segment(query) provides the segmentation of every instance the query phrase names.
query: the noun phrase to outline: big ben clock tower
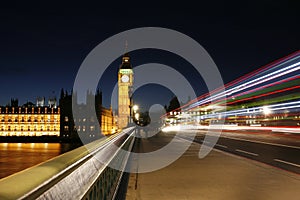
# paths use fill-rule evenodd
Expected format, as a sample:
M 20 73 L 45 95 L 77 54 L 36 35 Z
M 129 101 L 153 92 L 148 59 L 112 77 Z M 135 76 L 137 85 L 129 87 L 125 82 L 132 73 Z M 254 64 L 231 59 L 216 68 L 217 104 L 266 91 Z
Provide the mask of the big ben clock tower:
M 118 74 L 118 126 L 119 128 L 123 128 L 127 126 L 129 122 L 130 114 L 130 99 L 131 91 L 133 83 L 133 73 L 132 66 L 130 62 L 130 58 L 128 53 L 125 53 L 122 58 L 122 63 L 120 66 Z

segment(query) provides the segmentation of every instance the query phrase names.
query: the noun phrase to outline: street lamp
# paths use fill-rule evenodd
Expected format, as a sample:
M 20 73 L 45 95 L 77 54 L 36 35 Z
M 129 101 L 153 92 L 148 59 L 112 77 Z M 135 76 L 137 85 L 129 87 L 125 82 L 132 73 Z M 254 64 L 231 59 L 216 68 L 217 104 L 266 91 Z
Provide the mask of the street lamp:
M 135 113 L 135 116 L 134 116 L 137 121 L 139 120 L 140 113 L 139 115 L 139 113 Z
M 130 122 L 132 123 L 138 120 L 139 116 L 137 117 L 136 113 L 137 114 L 138 114 L 137 111 L 139 110 L 139 106 L 138 105 L 134 105 L 133 106 L 132 101 L 131 99 L 130 114 Z
M 268 120 L 267 116 L 271 114 L 272 112 L 272 111 L 268 106 L 264 106 L 262 107 L 262 111 L 264 115 L 265 120 L 264 118 L 265 123 L 264 126 L 267 126 L 267 122 Z
M 133 110 L 135 114 L 139 108 L 138 105 L 133 105 Z
M 272 112 L 270 108 L 266 106 L 263 106 L 263 110 L 262 108 L 264 114 L 267 115 L 271 114 L 271 112 Z

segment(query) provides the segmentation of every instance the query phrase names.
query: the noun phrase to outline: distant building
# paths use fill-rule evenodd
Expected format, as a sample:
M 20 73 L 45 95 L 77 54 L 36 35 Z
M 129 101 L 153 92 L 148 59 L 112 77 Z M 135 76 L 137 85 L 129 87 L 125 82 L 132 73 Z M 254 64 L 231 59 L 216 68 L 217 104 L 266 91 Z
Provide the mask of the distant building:
M 61 127 L 60 132 L 61 137 L 66 138 L 76 139 L 77 138 L 77 132 L 74 123 L 72 111 L 72 95 L 68 95 L 68 93 L 63 91 L 63 89 L 62 88 L 59 102 L 60 112 L 61 116 L 60 127 Z
M 61 137 L 65 138 L 76 139 L 88 138 L 92 139 L 96 139 L 101 137 L 104 135 L 109 135 L 115 133 L 115 126 L 113 113 L 111 108 L 107 109 L 102 106 L 102 93 L 98 90 L 95 95 L 88 91 L 86 98 L 87 104 L 78 104 L 76 94 L 74 96 L 74 100 L 72 95 L 62 90 L 60 98 L 59 106 L 61 109 Z M 80 117 L 75 119 L 73 117 L 73 112 L 78 112 Z M 90 112 L 93 112 L 96 111 L 96 119 L 90 116 Z M 94 108 L 90 107 L 92 98 L 94 98 L 95 102 Z M 76 106 L 75 110 L 72 109 L 72 100 Z
M 101 130 L 102 134 L 107 135 L 112 134 L 116 132 L 116 125 L 114 119 L 112 108 L 111 106 L 109 109 L 102 107 L 101 108 L 101 120 L 100 118 L 101 126 Z
M 11 106 L 0 106 L 0 136 L 60 136 L 60 108 L 52 108 L 44 106 L 43 107 L 39 106 L 32 106 L 32 104 L 25 104 L 22 106 L 17 106 L 17 100 L 12 99 Z

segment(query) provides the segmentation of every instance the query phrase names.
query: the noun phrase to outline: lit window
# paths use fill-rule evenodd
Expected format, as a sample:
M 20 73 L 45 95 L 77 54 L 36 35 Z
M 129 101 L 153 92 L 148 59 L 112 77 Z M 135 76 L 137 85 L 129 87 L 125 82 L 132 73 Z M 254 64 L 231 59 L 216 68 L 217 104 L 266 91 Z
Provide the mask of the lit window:
M 69 121 L 68 116 L 65 116 L 64 121 L 67 122 Z
M 64 131 L 69 131 L 69 126 L 64 126 Z

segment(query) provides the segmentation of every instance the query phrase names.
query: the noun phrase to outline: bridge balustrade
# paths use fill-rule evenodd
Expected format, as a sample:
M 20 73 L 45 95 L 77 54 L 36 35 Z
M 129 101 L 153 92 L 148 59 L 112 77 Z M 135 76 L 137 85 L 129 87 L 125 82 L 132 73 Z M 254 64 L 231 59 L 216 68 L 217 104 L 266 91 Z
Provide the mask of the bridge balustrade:
M 0 199 L 83 199 L 87 200 L 100 199 L 106 200 L 115 199 L 123 176 L 123 170 L 126 166 L 129 156 L 129 152 L 133 149 L 135 129 L 131 127 L 119 133 L 107 138 L 103 138 L 56 157 L 50 160 L 0 180 Z M 120 148 L 126 150 L 121 152 Z M 112 169 L 110 166 L 114 166 Z

